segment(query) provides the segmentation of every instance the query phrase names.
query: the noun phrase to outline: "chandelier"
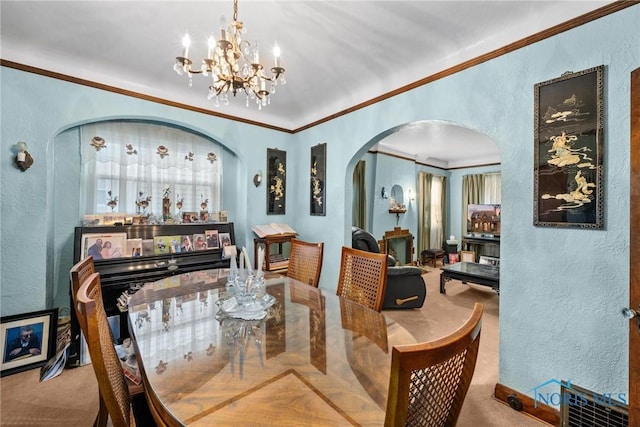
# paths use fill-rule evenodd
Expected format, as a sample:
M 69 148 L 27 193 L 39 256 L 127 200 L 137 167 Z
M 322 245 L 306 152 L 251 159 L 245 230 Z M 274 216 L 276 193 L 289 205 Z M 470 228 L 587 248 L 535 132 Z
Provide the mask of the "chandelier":
M 249 106 L 250 100 L 255 100 L 259 110 L 270 103 L 270 95 L 274 93 L 279 79 L 281 84 L 285 84 L 284 73 L 285 69 L 280 64 L 280 49 L 276 43 L 273 51 L 274 57 L 274 65 L 271 69 L 271 77 L 265 74 L 264 67 L 260 62 L 259 49 L 257 41 L 253 46 L 246 40 L 242 40 L 242 35 L 246 33 L 246 29 L 238 18 L 238 11 L 237 0 L 234 0 L 233 21 L 227 26 L 223 15 L 220 21 L 220 37 L 217 41 L 213 34 L 208 38 L 208 53 L 199 69 L 191 67 L 193 63 L 189 56 L 189 50 L 191 42 L 188 31 L 182 39 L 183 48 L 182 55 L 176 58 L 174 69 L 178 75 L 188 75 L 190 87 L 192 83 L 192 75 L 199 74 L 212 77 L 212 82 L 209 88 L 208 99 L 213 99 L 216 106 L 229 104 L 229 96 L 230 92 L 235 97 L 238 92 L 244 92 L 246 96 L 246 105 Z

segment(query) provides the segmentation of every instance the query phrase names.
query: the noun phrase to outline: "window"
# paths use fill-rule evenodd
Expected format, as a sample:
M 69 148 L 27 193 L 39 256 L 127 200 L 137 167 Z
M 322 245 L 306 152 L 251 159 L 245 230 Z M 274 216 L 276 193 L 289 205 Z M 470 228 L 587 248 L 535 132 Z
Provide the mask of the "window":
M 81 126 L 82 172 L 80 214 L 102 213 L 111 212 L 112 208 L 106 204 L 117 197 L 117 205 L 113 208 L 114 212 L 133 214 L 144 211 L 135 204 L 140 199 L 150 197 L 149 206 L 144 212 L 162 215 L 162 198 L 167 190 L 171 205 L 170 211 L 174 215 L 179 212 L 219 211 L 221 206 L 222 162 L 222 146 L 199 135 L 171 127 L 149 123 L 126 121 L 110 121 Z M 175 207 L 178 200 L 182 200 L 182 209 Z M 201 209 L 201 203 L 207 201 L 207 209 Z

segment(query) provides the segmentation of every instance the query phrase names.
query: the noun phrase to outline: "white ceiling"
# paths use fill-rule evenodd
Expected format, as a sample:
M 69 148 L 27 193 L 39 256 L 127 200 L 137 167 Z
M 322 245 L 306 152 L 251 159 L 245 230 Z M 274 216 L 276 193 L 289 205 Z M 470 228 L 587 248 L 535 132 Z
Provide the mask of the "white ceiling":
M 217 35 L 221 14 L 230 22 L 233 12 L 233 0 L 195 1 L 13 1 L 1 0 L 1 59 L 40 68 L 139 93 L 289 130 L 294 130 L 451 67 L 606 5 L 611 1 L 556 0 L 552 1 L 519 0 L 509 1 L 309 1 L 238 0 L 238 16 L 247 29 L 246 39 L 260 41 L 261 57 L 266 64 L 274 41 L 280 46 L 288 84 L 279 87 L 269 106 L 259 112 L 253 103 L 247 109 L 244 95 L 217 109 L 207 98 L 208 79 L 194 75 L 192 87 L 172 70 L 176 56 L 181 52 L 181 37 L 187 29 L 192 37 L 191 59 L 197 64 L 206 53 L 206 39 L 213 30 Z M 426 121 L 397 130 L 378 144 L 379 151 L 392 151 L 436 166 L 453 167 L 499 161 L 498 149 L 490 139 L 473 131 L 442 122 Z

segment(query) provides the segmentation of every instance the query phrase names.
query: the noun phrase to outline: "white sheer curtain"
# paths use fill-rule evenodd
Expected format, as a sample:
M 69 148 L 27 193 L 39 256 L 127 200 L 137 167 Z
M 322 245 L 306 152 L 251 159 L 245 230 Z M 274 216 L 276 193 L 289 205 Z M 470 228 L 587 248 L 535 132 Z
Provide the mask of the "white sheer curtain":
M 431 200 L 430 219 L 431 223 L 430 232 L 430 243 L 438 245 L 434 247 L 439 248 L 444 241 L 443 216 L 444 209 L 443 202 L 443 192 L 444 190 L 443 185 L 444 177 L 435 175 L 431 179 Z
M 483 175 L 484 181 L 484 204 L 501 204 L 501 173 L 496 172 L 494 173 L 487 173 Z
M 175 214 L 178 210 L 175 203 L 183 198 L 182 212 L 199 212 L 203 201 L 208 200 L 207 211 L 219 211 L 221 204 L 222 172 L 222 147 L 208 139 L 179 129 L 150 123 L 119 121 L 110 121 L 81 126 L 81 144 L 82 170 L 80 215 L 95 213 L 112 212 L 107 203 L 110 198 L 118 197 L 118 203 L 113 212 L 137 213 L 136 201 L 141 197 L 151 197 L 148 213 L 162 214 L 162 198 L 166 189 L 170 190 L 171 212 Z

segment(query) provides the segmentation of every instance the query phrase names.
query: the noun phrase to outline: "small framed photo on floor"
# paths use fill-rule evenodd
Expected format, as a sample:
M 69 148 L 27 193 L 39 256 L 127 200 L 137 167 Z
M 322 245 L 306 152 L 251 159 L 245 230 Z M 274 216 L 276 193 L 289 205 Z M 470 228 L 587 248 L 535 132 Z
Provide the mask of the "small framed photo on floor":
M 54 309 L 1 317 L 0 338 L 2 345 L 2 362 L 0 366 L 0 376 L 5 376 L 42 366 L 54 355 L 56 347 L 57 322 L 58 318 L 58 308 Z

